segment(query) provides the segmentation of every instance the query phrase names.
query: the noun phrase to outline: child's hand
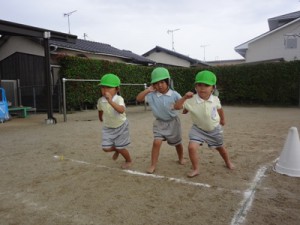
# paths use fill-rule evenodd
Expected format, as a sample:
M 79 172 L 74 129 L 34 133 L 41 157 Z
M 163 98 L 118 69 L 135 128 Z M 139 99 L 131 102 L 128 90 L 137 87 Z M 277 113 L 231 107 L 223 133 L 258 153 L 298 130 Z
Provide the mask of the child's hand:
M 220 123 L 223 127 L 225 124 L 225 119 L 220 119 Z
M 193 97 L 194 93 L 192 92 L 187 92 L 184 96 L 184 98 L 189 99 Z
M 148 87 L 148 89 L 150 92 L 154 92 L 156 90 L 152 85 Z
M 187 114 L 189 111 L 187 109 L 183 109 L 182 114 Z
M 104 97 L 108 100 L 106 101 L 111 101 L 112 100 L 112 96 L 109 92 L 105 92 Z

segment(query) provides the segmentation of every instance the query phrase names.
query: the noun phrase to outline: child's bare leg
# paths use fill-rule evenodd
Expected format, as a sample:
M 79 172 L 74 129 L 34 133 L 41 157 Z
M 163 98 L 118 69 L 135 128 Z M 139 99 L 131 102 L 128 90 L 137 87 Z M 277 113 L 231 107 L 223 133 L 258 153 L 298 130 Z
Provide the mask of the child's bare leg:
M 114 153 L 112 157 L 113 160 L 116 160 L 118 158 L 119 154 L 119 153 L 115 147 L 116 146 L 113 146 L 109 148 L 103 148 L 103 151 L 108 152 L 113 152 L 114 150 Z
M 155 171 L 158 160 L 160 149 L 162 142 L 163 141 L 159 139 L 155 139 L 153 142 L 151 157 L 151 164 L 149 168 L 148 168 L 146 172 L 151 174 Z
M 113 160 L 117 160 L 119 156 L 119 154 L 120 154 L 118 150 L 114 147 L 115 151 L 115 153 L 114 153 L 112 158 Z
M 182 165 L 186 164 L 185 163 L 185 161 L 183 157 L 183 146 L 181 143 L 175 146 L 176 148 L 177 153 L 178 157 L 178 163 Z
M 117 159 L 119 155 L 119 151 L 117 150 L 116 150 L 112 157 L 113 160 L 117 160 Z
M 223 159 L 227 167 L 227 168 L 232 169 L 234 169 L 234 166 L 229 159 L 228 153 L 227 153 L 226 149 L 222 146 L 217 148 L 216 148 L 219 152 L 219 153 Z
M 186 175 L 190 178 L 194 177 L 198 175 L 199 175 L 199 163 L 198 152 L 198 148 L 199 144 L 195 142 L 190 142 L 188 148 L 189 153 L 189 157 L 191 161 L 192 165 L 192 170 Z
M 117 151 L 124 157 L 125 161 L 125 163 L 121 166 L 123 169 L 127 169 L 131 166 L 132 162 L 130 155 L 127 149 L 118 149 Z

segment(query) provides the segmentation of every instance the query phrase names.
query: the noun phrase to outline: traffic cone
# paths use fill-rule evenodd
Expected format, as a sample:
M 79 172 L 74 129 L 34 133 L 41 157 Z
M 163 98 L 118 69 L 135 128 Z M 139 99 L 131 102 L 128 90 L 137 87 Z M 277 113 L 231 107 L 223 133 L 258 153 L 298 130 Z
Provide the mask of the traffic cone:
M 279 158 L 274 168 L 275 171 L 281 174 L 284 174 L 293 177 L 300 177 L 300 142 L 297 128 L 292 126 L 289 130 L 287 138 L 282 151 Z

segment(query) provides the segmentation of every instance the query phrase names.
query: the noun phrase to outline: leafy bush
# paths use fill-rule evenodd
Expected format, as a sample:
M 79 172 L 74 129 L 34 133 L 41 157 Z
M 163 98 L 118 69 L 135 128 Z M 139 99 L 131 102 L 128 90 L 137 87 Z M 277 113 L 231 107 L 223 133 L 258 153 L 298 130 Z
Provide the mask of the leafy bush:
M 295 106 L 299 104 L 300 68 L 300 61 L 292 61 L 294 62 L 265 63 L 254 65 L 243 64 L 230 66 L 214 67 L 208 68 L 217 75 L 217 86 L 220 92 L 220 98 L 223 103 L 232 104 L 251 104 L 274 105 L 286 105 Z M 122 84 L 142 84 L 140 85 L 122 85 L 120 91 L 127 104 L 134 104 L 136 96 L 140 91 L 144 90 L 143 84 L 150 85 L 151 74 L 153 67 L 140 66 L 106 61 L 65 56 L 60 59 L 61 70 L 60 71 L 60 76 L 69 79 L 100 80 L 103 75 L 107 73 L 113 73 L 119 76 Z M 100 95 L 100 89 L 97 82 L 67 82 L 66 87 L 67 109 L 78 109 L 84 107 L 84 105 L 95 106 Z M 185 93 L 194 89 L 194 79 L 197 72 L 205 68 L 188 68 L 168 67 L 172 78 L 174 82 L 174 89 L 183 95 Z

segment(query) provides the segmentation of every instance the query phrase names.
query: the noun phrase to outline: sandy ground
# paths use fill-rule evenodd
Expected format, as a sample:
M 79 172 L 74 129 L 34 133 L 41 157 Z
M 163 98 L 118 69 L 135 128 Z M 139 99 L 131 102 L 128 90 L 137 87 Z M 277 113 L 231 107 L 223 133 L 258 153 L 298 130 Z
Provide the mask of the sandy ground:
M 129 150 L 135 163 L 130 170 L 122 170 L 120 167 L 123 162 L 122 156 L 116 162 L 111 159 L 112 155 L 101 150 L 101 126 L 95 110 L 79 112 L 67 115 L 67 122 L 63 122 L 63 114 L 54 114 L 58 121 L 56 125 L 45 124 L 46 114 L 32 115 L 28 118 L 15 118 L 0 125 L 0 225 L 105 225 L 124 224 L 128 225 L 183 224 L 208 224 L 212 225 L 229 224 L 279 224 L 300 225 L 300 178 L 290 177 L 273 171 L 273 167 L 282 150 L 290 127 L 300 128 L 300 108 L 238 107 L 224 106 L 227 123 L 224 128 L 225 145 L 236 168 L 233 172 L 227 169 L 218 153 L 204 146 L 199 149 L 201 174 L 193 179 L 185 177 L 191 166 L 187 155 L 188 134 L 191 124 L 189 115 L 180 115 L 183 128 L 183 137 L 185 149 L 186 165 L 177 165 L 177 155 L 173 148 L 164 143 L 162 147 L 158 166 L 155 175 L 147 175 L 145 171 L 149 164 L 152 141 L 152 113 L 149 109 L 145 111 L 143 106 L 132 106 L 127 108 L 127 115 L 130 123 L 131 143 Z

